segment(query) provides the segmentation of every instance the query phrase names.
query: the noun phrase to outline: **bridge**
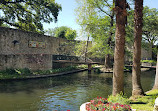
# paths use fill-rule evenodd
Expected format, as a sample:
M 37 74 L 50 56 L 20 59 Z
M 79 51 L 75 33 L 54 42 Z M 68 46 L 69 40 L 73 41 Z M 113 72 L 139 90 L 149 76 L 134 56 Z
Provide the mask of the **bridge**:
M 53 57 L 52 62 L 55 63 L 67 63 L 80 64 L 84 64 L 88 65 L 88 70 L 90 71 L 92 69 L 92 65 L 95 64 L 101 64 L 98 62 L 93 62 L 92 60 L 88 59 L 87 58 L 85 62 L 85 58 L 83 58 L 75 56 L 60 55 L 53 55 L 52 59 Z
M 79 64 L 83 64 L 88 65 L 88 70 L 90 71 L 92 69 L 92 65 L 94 64 L 98 64 L 103 65 L 101 63 L 97 62 L 93 62 L 92 60 L 88 59 L 85 61 L 85 58 L 83 58 L 75 56 L 60 55 L 53 55 L 52 60 L 53 63 L 66 63 Z M 141 68 L 147 68 L 156 69 L 156 66 L 141 66 Z M 132 67 L 132 65 L 125 65 L 125 67 Z

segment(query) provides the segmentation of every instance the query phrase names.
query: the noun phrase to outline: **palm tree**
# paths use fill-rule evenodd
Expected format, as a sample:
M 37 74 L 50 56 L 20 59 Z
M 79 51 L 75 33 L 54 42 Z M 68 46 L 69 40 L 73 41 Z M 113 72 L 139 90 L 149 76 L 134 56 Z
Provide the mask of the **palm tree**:
M 125 38 L 125 28 L 127 12 L 126 11 L 126 0 L 116 0 L 115 4 L 115 8 L 114 8 L 116 15 L 116 24 L 115 41 L 115 47 L 114 58 L 114 62 L 113 79 L 113 95 L 120 94 L 118 93 L 124 92 L 124 71 L 123 73 L 124 69 L 124 54 Z
M 141 85 L 140 74 L 141 76 L 141 68 L 140 64 L 141 56 L 141 48 L 142 32 L 142 27 L 143 11 L 142 13 L 143 9 L 143 0 L 135 0 L 135 4 L 134 17 L 134 41 L 133 56 L 133 62 L 132 77 L 132 85 L 133 87 L 132 91 L 132 95 L 144 95 L 144 92 Z
M 157 60 L 156 71 L 155 82 L 153 88 L 154 89 L 158 89 L 158 51 L 157 53 Z

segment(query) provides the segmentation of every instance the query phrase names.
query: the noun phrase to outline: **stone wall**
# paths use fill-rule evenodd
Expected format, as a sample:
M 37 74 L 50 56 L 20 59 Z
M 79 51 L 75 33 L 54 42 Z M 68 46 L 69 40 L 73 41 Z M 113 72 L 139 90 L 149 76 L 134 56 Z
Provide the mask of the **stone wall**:
M 141 60 L 148 60 L 152 59 L 152 48 L 149 48 L 149 50 L 147 50 L 141 47 Z M 126 44 L 127 50 L 131 52 L 131 54 L 130 55 L 126 54 L 125 57 L 125 61 L 133 61 L 133 57 L 132 59 L 133 53 L 132 54 L 133 50 L 133 46 L 129 45 L 131 44 Z
M 48 69 L 52 69 L 52 58 L 51 58 L 52 56 L 48 54 L 42 54 L 44 55 L 40 54 L 1 54 L 0 57 L 0 70 L 2 70 L 8 68 L 28 68 L 32 70 L 33 70 L 42 69 L 40 70 Z
M 52 67 L 52 55 L 64 54 L 65 55 L 74 55 L 74 54 L 69 46 L 70 45 L 65 45 L 65 43 L 70 43 L 70 41 L 68 41 L 65 39 L 52 37 L 36 33 L 19 30 L 15 29 L 0 27 L 0 70 L 7 68 L 29 68 L 33 70 L 42 69 L 51 69 Z

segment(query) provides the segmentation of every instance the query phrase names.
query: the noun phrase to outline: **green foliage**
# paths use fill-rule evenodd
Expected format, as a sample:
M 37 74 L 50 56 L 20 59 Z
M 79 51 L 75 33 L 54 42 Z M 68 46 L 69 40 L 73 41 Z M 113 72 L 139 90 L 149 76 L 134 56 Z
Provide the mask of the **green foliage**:
M 25 68 L 23 69 L 16 69 L 16 72 L 19 74 L 27 75 L 31 75 L 33 73 L 29 70 L 31 69 Z
M 158 89 L 153 89 L 155 90 L 150 90 L 148 93 L 147 91 L 147 95 L 152 95 L 150 96 L 154 95 L 158 95 Z
M 86 110 L 91 111 L 130 111 L 131 109 L 132 108 L 128 105 L 124 104 L 125 105 L 118 103 L 113 103 L 109 101 L 105 98 L 99 97 L 96 98 L 90 101 L 91 102 L 86 105 Z
M 26 76 L 30 76 L 43 75 L 54 74 L 56 73 L 69 71 L 77 69 L 79 69 L 75 66 L 68 66 L 70 67 L 62 68 L 47 70 L 40 70 L 32 71 L 27 68 L 21 69 L 17 69 L 9 68 L 5 70 L 1 71 L 0 72 L 0 79 L 10 79 L 15 78 L 13 79 L 18 78 L 25 78 Z
M 54 36 L 56 37 L 63 38 L 67 38 L 65 36 L 66 30 L 69 28 L 65 26 L 60 26 L 62 27 L 58 27 L 54 29 Z
M 124 67 L 124 70 L 127 71 L 132 71 L 132 67 Z
M 76 30 L 68 29 L 65 34 L 65 36 L 67 39 L 68 40 L 74 40 L 75 39 L 77 35 Z
M 146 6 L 145 8 L 144 6 L 143 12 L 144 16 L 143 17 L 143 33 L 144 37 L 143 35 L 143 40 L 148 42 L 152 44 L 153 45 L 158 39 L 158 26 L 157 28 L 158 24 L 158 10 L 154 8 L 150 9 L 150 8 Z
M 148 51 L 151 50 L 151 44 L 147 42 L 146 43 L 143 39 L 141 44 L 142 48 L 143 48 Z
M 39 70 L 33 71 L 33 75 L 45 75 L 52 74 L 56 73 L 69 71 L 77 69 L 78 68 L 74 66 L 70 66 L 68 67 L 55 69 L 45 70 Z
M 46 75 L 51 73 L 51 71 L 49 70 L 35 70 L 37 71 L 33 71 L 33 75 Z
M 79 65 L 76 67 L 80 68 L 84 68 L 82 69 L 88 68 L 88 65 Z
M 99 74 L 100 72 L 101 74 L 101 72 L 100 68 L 95 68 L 95 70 L 94 71 Z
M 4 72 L 4 73 L 12 75 L 15 74 L 17 74 L 16 70 L 12 68 L 7 68 Z
M 95 40 L 95 44 L 94 44 L 89 52 L 91 53 L 91 57 L 104 58 L 106 54 L 110 54 L 113 55 L 113 49 L 109 47 L 109 45 L 105 43 L 108 41 L 104 40 L 106 38 L 97 38 L 99 39 Z
M 154 60 L 141 60 L 141 62 L 146 63 L 151 63 L 156 64 L 158 62 Z
M 126 29 L 125 28 L 126 32 L 126 39 L 125 37 L 126 42 L 126 46 L 124 47 L 128 48 L 126 47 L 131 47 L 133 45 L 134 39 L 134 10 L 130 9 L 132 10 L 128 11 L 128 15 Z
M 150 9 L 149 7 L 145 6 L 143 10 L 143 30 L 142 28 L 143 33 L 141 34 L 143 34 L 142 39 L 142 48 L 144 48 L 146 50 L 155 50 L 151 48 L 154 46 L 153 45 L 158 39 L 158 26 L 157 28 L 158 24 L 158 10 L 154 8 Z M 131 47 L 133 45 L 134 27 L 134 11 L 132 8 L 129 12 L 128 10 L 128 16 L 126 30 L 126 44 L 127 42 L 126 46 L 128 47 Z
M 0 22 L 1 20 L 0 26 L 3 24 L 5 24 L 16 27 L 17 28 L 24 30 L 38 32 L 43 32 L 43 26 L 42 22 L 49 23 L 53 21 L 57 22 L 57 17 L 60 10 L 61 10 L 61 6 L 59 4 L 55 3 L 55 0 L 1 0 L 0 9 L 1 13 L 2 12 L 0 16 Z
M 112 54 L 113 52 L 112 45 L 113 47 L 112 42 L 114 37 L 115 25 L 113 11 L 113 7 L 114 5 L 111 0 L 77 0 L 78 4 L 78 9 L 77 7 L 76 12 L 78 17 L 77 21 L 82 28 L 84 37 L 89 36 L 94 39 L 93 40 L 95 44 L 94 45 L 88 52 L 91 52 L 92 56 L 103 58 L 101 57 L 105 57 L 105 54 Z
M 85 53 L 86 45 L 86 41 L 81 41 L 75 44 L 75 48 L 74 53 L 75 51 L 76 56 L 83 56 Z
M 134 99 L 133 98 L 132 103 L 136 103 L 134 102 L 139 103 L 146 103 L 144 104 L 133 104 L 131 105 L 132 109 L 141 110 L 146 110 L 150 111 L 148 110 L 153 111 L 154 107 L 152 106 L 154 106 L 155 100 L 158 96 L 158 90 L 156 89 L 149 91 L 146 93 L 146 96 L 143 96 L 133 97 Z
M 74 30 L 66 26 L 60 26 L 62 27 L 53 28 L 55 29 L 50 29 L 46 30 L 46 33 L 51 36 L 62 38 L 66 38 L 68 40 L 74 40 L 75 39 L 77 35 L 76 30 Z
M 119 103 L 125 105 L 125 104 L 129 104 L 130 102 L 130 100 L 122 94 L 118 94 L 115 96 L 111 95 L 108 97 L 108 101 L 114 103 Z

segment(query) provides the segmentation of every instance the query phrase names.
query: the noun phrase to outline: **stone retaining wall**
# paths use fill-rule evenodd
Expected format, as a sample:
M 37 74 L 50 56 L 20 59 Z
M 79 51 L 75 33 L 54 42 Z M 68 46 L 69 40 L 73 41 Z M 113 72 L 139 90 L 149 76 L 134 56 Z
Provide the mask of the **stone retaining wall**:
M 40 34 L 36 33 L 19 30 L 10 28 L 2 27 L 0 27 L 0 70 L 7 68 L 29 68 L 33 70 L 40 69 L 51 69 L 52 67 L 52 55 L 59 55 L 57 54 L 66 55 L 74 55 L 72 49 L 68 43 L 72 43 L 71 42 L 65 39 L 61 38 L 57 38 Z

